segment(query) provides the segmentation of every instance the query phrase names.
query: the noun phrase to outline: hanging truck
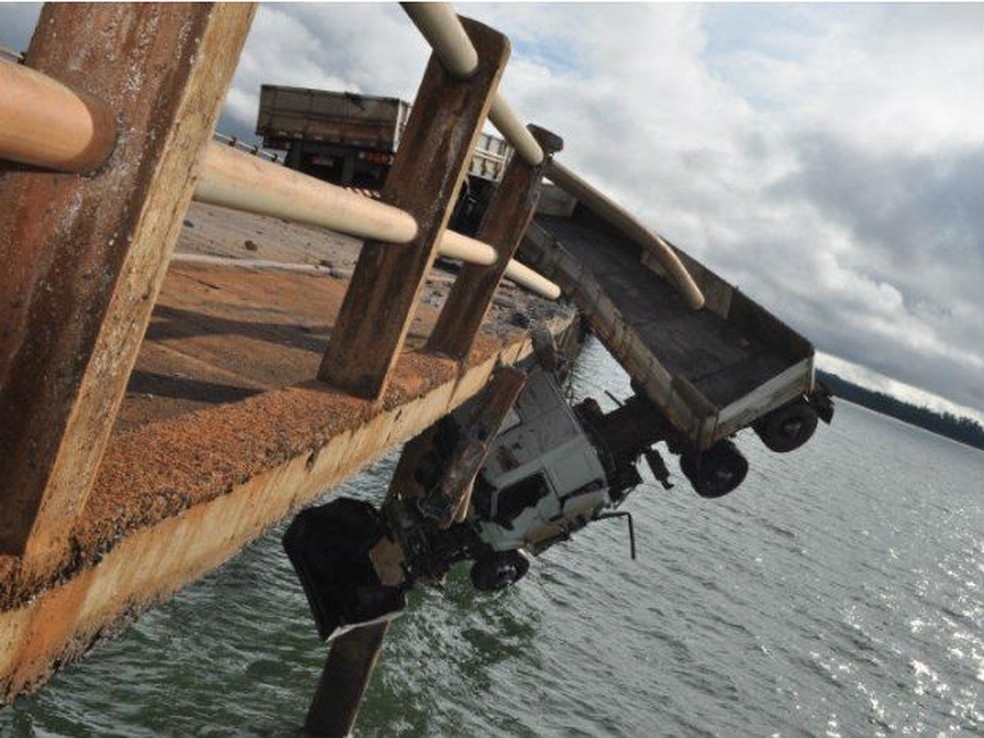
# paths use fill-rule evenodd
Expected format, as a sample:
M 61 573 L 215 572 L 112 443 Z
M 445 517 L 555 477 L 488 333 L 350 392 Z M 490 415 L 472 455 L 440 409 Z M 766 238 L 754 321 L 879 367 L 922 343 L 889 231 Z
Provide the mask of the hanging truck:
M 616 509 L 641 480 L 634 464 L 640 454 L 647 454 L 655 472 L 665 480 L 667 473 L 657 453 L 648 449 L 661 433 L 647 421 L 642 435 L 626 431 L 626 423 L 635 423 L 640 411 L 632 401 L 605 415 L 592 399 L 571 407 L 562 392 L 563 371 L 550 371 L 529 360 L 524 369 L 501 367 L 485 393 L 448 416 L 430 431 L 424 452 L 409 460 L 414 470 L 398 493 L 389 495 L 379 511 L 367 502 L 344 498 L 301 512 L 285 533 L 284 546 L 304 588 L 321 637 L 334 637 L 351 627 L 393 617 L 404 610 L 406 592 L 418 582 L 439 583 L 453 564 L 472 559 L 470 578 L 476 590 L 496 591 L 520 579 L 529 568 L 528 554 L 536 556 L 593 521 L 613 517 L 628 517 L 633 559 L 635 551 L 631 517 Z M 523 388 L 514 404 L 498 405 L 503 412 L 488 414 L 488 396 L 497 394 L 496 383 L 507 377 Z
M 606 414 L 591 397 L 571 406 L 563 391 L 567 363 L 555 360 L 548 333 L 537 334 L 540 361 L 528 360 L 523 370 L 501 367 L 486 392 L 450 415 L 429 432 L 425 451 L 409 461 L 413 469 L 403 488 L 389 495 L 379 510 L 365 501 L 342 498 L 300 513 L 285 533 L 284 546 L 300 579 L 322 638 L 333 638 L 350 628 L 395 617 L 405 609 L 405 595 L 417 582 L 439 584 L 453 564 L 471 559 L 470 582 L 479 591 L 496 591 L 519 580 L 529 569 L 528 555 L 536 556 L 592 522 L 615 517 L 627 518 L 632 559 L 636 554 L 631 514 L 617 509 L 642 480 L 635 464 L 644 457 L 656 479 L 667 489 L 673 486 L 663 458 L 652 446 L 663 440 L 671 450 L 686 447 L 687 440 L 644 394 L 637 393 Z M 708 452 L 682 451 L 681 468 L 701 497 L 717 497 L 735 489 L 748 469 L 742 457 L 720 452 L 722 443 L 734 450 L 730 441 L 720 441 Z M 506 373 L 522 375 L 523 389 L 514 403 L 498 414 L 485 412 L 487 396 L 496 392 L 496 381 Z
M 679 458 L 680 471 L 700 497 L 716 498 L 735 490 L 745 478 L 749 466 L 732 438 L 747 427 L 773 452 L 786 453 L 810 440 L 819 419 L 829 423 L 834 409 L 828 392 L 813 379 L 813 345 L 698 261 L 672 246 L 707 299 L 704 309 L 693 311 L 678 293 L 655 256 L 591 207 L 550 186 L 518 254 L 562 287 L 590 328 L 631 377 L 633 394 L 607 414 L 593 398 L 570 407 L 562 391 L 568 365 L 545 330 L 534 330 L 536 360 L 528 360 L 515 404 L 496 401 L 496 381 L 506 382 L 512 370 L 501 368 L 485 393 L 446 418 L 429 435 L 428 450 L 414 460 L 409 482 L 378 509 L 362 501 L 341 499 L 301 512 L 285 533 L 284 546 L 303 586 L 322 638 L 333 637 L 349 628 L 401 613 L 406 592 L 418 582 L 440 582 L 453 564 L 471 559 L 471 580 L 476 589 L 493 592 L 526 574 L 530 560 L 591 522 L 613 517 L 627 517 L 634 557 L 632 518 L 618 507 L 642 480 L 635 464 L 644 457 L 656 479 L 670 489 L 670 473 L 655 443 Z M 258 127 L 268 147 L 288 149 L 288 165 L 345 184 L 382 184 L 408 107 L 397 99 L 264 86 Z M 471 177 L 491 183 L 500 176 L 507 152 L 489 157 L 475 154 Z M 482 198 L 466 197 L 458 215 L 477 224 Z M 339 129 L 328 126 L 331 117 L 346 119 Z

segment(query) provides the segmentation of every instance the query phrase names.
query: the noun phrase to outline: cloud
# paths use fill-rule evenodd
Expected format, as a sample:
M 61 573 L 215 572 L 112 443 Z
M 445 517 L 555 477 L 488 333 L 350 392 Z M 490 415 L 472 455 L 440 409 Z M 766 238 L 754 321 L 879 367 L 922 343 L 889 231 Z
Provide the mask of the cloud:
M 535 8 L 524 7 L 518 48 L 579 49 L 576 55 L 539 54 L 511 63 L 503 85 L 519 110 L 553 122 L 568 144 L 562 157 L 643 216 L 646 221 L 780 315 L 826 351 L 974 407 L 984 408 L 984 299 L 980 285 L 984 265 L 984 44 L 978 34 L 984 14 L 981 7 L 821 6 L 552 6 L 535 20 Z M 509 9 L 496 8 L 500 27 L 509 32 Z M 551 22 L 562 13 L 567 23 Z

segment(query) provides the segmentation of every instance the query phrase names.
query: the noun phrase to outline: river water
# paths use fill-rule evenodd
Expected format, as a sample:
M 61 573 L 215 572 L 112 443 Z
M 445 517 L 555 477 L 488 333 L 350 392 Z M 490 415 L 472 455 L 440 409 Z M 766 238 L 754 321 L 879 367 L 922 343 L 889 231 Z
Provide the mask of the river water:
M 409 610 L 391 629 L 381 665 L 365 701 L 356 736 L 984 736 L 984 455 L 840 401 L 833 426 L 822 426 L 807 447 L 788 455 L 770 454 L 749 430 L 737 438 L 752 467 L 740 490 L 722 500 L 702 500 L 682 480 L 669 492 L 648 479 L 624 504 L 635 516 L 639 559 L 631 562 L 625 521 L 600 521 L 534 561 L 529 575 L 514 588 L 490 597 L 472 593 L 465 568 L 452 572 L 445 589 L 415 592 Z M 60 674 L 45 689 L 0 713 L 0 736 L 284 736 L 301 724 L 325 654 L 276 531 L 233 561 L 142 619 L 123 636 Z M 595 396 L 607 410 L 612 404 L 603 390 L 626 397 L 629 381 L 596 341 L 588 343 L 575 372 L 574 393 Z M 386 488 L 394 458 L 379 463 L 345 488 L 345 493 L 377 499 Z

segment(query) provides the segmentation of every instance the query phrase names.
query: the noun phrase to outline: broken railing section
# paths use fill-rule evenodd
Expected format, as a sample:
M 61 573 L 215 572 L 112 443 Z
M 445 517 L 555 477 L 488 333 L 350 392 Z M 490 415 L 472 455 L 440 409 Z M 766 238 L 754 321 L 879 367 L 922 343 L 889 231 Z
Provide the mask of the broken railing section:
M 62 169 L 99 168 L 86 176 L 38 171 L 7 171 L 0 188 L 0 363 L 0 449 L 0 553 L 25 554 L 27 563 L 42 555 L 69 556 L 68 534 L 87 499 L 191 196 L 201 147 L 209 138 L 256 8 L 250 4 L 49 4 L 44 6 L 23 66 L 3 65 L 3 109 L 28 87 L 39 94 L 28 103 L 35 115 L 39 98 L 61 142 L 74 142 L 65 150 L 44 149 L 5 115 L 1 126 L 26 150 L 42 154 L 25 162 Z M 126 150 L 113 150 L 114 130 L 126 131 Z M 82 131 L 81 137 L 62 130 L 62 121 Z M 40 127 L 49 138 L 53 129 L 46 124 Z

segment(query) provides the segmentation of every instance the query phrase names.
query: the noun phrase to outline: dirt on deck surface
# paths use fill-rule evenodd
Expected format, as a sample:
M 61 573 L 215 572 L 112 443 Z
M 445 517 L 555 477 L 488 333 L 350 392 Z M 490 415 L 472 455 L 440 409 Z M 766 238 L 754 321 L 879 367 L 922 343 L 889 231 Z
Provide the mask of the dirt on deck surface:
M 210 405 L 236 401 L 266 391 L 314 379 L 359 253 L 361 241 L 329 231 L 198 204 L 192 204 L 129 384 L 127 394 L 117 420 L 117 430 L 131 429 L 149 421 L 165 418 Z M 528 319 L 548 316 L 560 309 L 506 282 L 501 286 L 482 332 L 499 340 L 523 329 Z M 454 278 L 453 265 L 439 262 L 430 276 L 408 336 L 408 348 L 419 348 L 428 336 Z

